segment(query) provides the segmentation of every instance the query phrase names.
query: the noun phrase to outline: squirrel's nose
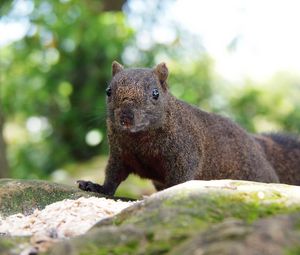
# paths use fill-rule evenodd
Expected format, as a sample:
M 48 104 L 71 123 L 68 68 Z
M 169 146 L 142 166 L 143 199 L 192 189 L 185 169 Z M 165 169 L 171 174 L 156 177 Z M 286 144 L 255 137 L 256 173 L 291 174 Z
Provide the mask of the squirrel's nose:
M 134 117 L 134 113 L 133 115 L 132 111 L 124 110 L 126 111 L 121 112 L 120 119 L 120 124 L 123 126 L 128 126 L 133 124 Z

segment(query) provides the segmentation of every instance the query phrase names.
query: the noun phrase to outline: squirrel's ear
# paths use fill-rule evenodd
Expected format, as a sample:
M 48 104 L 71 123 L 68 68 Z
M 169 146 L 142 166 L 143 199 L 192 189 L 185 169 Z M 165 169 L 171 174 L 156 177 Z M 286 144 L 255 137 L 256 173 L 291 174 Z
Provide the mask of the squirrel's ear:
M 164 89 L 166 90 L 167 89 L 167 85 L 166 81 L 168 77 L 168 69 L 165 63 L 163 62 L 159 64 L 155 67 L 154 71 L 155 73 L 158 77 L 161 84 L 163 88 Z
M 116 61 L 113 61 L 112 66 L 112 76 L 113 76 L 124 69 L 124 67 Z

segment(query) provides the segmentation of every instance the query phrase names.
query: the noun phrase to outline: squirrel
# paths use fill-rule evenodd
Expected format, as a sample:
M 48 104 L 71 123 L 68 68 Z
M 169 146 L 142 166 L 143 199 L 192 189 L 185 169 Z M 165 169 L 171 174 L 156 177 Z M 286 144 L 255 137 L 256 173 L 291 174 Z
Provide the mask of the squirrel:
M 154 68 L 136 68 L 126 69 L 115 60 L 112 64 L 112 79 L 106 91 L 107 97 L 107 124 L 110 153 L 105 173 L 105 180 L 103 186 L 89 181 L 78 181 L 80 189 L 113 196 L 120 183 L 132 173 L 151 180 L 158 191 L 186 181 L 193 180 L 232 179 L 272 183 L 300 184 L 300 141 L 285 135 L 271 134 L 252 135 L 229 119 L 213 113 L 209 113 L 186 103 L 174 97 L 169 91 L 167 82 L 168 74 L 168 69 L 165 63 L 160 63 Z

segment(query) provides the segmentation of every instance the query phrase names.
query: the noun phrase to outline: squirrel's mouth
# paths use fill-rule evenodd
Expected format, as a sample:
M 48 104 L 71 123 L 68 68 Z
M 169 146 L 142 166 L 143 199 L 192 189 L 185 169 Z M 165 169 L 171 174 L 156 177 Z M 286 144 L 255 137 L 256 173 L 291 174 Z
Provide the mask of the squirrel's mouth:
M 121 130 L 127 132 L 131 133 L 135 133 L 139 132 L 146 131 L 149 125 L 149 122 L 135 123 L 128 122 L 127 120 L 120 120 L 120 124 L 119 126 Z
M 150 121 L 146 119 L 143 113 L 139 111 L 125 110 L 116 110 L 115 113 L 116 121 L 115 123 L 118 128 L 122 131 L 133 133 L 134 133 L 147 130 L 149 126 Z
M 120 125 L 124 127 L 129 128 L 134 125 L 134 114 L 130 111 L 123 111 L 125 112 L 121 112 L 120 117 Z
M 133 123 L 129 121 L 126 119 L 120 119 L 120 126 L 122 130 L 124 130 L 131 131 L 134 127 Z

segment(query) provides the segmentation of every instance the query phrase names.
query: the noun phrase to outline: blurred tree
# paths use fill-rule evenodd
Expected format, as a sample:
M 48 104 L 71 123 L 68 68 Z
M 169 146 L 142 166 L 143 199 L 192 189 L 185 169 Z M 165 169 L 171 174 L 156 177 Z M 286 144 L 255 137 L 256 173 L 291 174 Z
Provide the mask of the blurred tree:
M 3 129 L 4 119 L 1 110 L 1 100 L 0 102 L 0 178 L 4 178 L 9 176 L 9 169 L 7 160 L 6 155 L 6 147 L 5 142 L 3 136 Z
M 105 89 L 110 78 L 112 60 L 121 58 L 121 54 L 128 41 L 132 36 L 133 32 L 127 25 L 124 16 L 121 12 L 104 12 L 104 10 L 121 10 L 122 4 L 126 1 L 118 1 L 112 5 L 107 1 L 92 0 L 88 1 L 71 0 L 65 1 L 32 0 L 26 2 L 25 7 L 28 13 L 24 18 L 29 19 L 30 23 L 27 34 L 23 39 L 4 48 L 1 62 L 4 79 L 3 86 L 3 110 L 5 115 L 22 121 L 26 126 L 30 134 L 28 142 L 15 146 L 15 155 L 12 159 L 14 169 L 19 168 L 15 173 L 21 177 L 28 177 L 26 168 L 37 175 L 47 174 L 63 163 L 71 159 L 78 160 L 85 160 L 105 149 L 104 144 L 101 140 L 105 131 Z M 90 131 L 95 131 L 98 136 L 99 144 L 89 145 L 86 140 Z M 5 15 L 8 19 L 16 6 L 12 5 L 12 9 Z M 20 4 L 17 0 L 14 4 Z
M 13 176 L 25 178 L 44 177 L 64 163 L 70 161 L 86 160 L 97 154 L 106 152 L 105 133 L 105 89 L 111 77 L 111 62 L 116 59 L 128 66 L 143 66 L 150 67 L 162 61 L 166 61 L 170 70 L 169 83 L 172 94 L 206 110 L 225 113 L 252 132 L 267 130 L 270 125 L 278 130 L 299 131 L 300 111 L 300 99 L 297 93 L 291 94 L 282 85 L 294 84 L 293 88 L 299 89 L 298 79 L 281 81 L 277 77 L 270 87 L 258 86 L 250 82 L 239 88 L 233 88 L 231 84 L 214 83 L 213 63 L 210 57 L 206 54 L 199 38 L 183 30 L 176 22 L 170 21 L 165 24 L 169 6 L 174 0 L 163 1 L 157 0 L 150 1 L 68 0 L 53 1 L 47 0 L 0 1 L 0 14 L 4 20 L 20 20 L 29 27 L 26 36 L 21 40 L 2 48 L 0 53 L 2 101 L 2 111 L 6 120 L 18 124 L 22 130 L 17 138 L 8 146 L 10 163 Z M 129 26 L 131 19 L 138 24 L 135 31 Z M 22 8 L 14 11 L 21 4 Z M 121 9 L 125 10 L 127 16 L 123 13 Z
M 4 178 L 9 176 L 9 170 L 6 151 L 6 146 L 3 135 L 4 119 L 3 113 L 2 110 L 2 97 L 1 99 L 2 94 L 1 93 L 2 91 L 0 90 L 0 178 Z M 8 13 L 12 6 L 12 1 L 0 1 L 0 17 L 5 15 Z M 1 90 L 3 86 L 2 71 L 3 73 L 2 67 L 0 64 L 0 88 Z M 1 53 L 0 56 L 1 58 Z
M 13 1 L 12 0 L 8 0 L 6 1 L 0 1 L 0 17 L 7 15 L 7 13 L 11 10 L 13 3 Z
M 229 106 L 227 110 L 235 120 L 248 130 L 252 132 L 282 132 L 298 134 L 300 133 L 300 82 L 300 78 L 287 73 L 280 73 L 275 75 L 271 80 L 263 84 L 256 84 L 250 81 L 240 88 L 235 88 L 231 94 L 226 94 Z

